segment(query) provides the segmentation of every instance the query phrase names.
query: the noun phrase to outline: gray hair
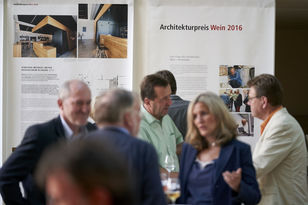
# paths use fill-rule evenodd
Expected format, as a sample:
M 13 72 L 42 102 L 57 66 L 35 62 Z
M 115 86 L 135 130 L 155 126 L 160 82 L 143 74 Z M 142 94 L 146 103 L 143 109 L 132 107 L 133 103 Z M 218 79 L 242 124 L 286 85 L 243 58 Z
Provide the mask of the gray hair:
M 113 89 L 106 92 L 97 97 L 94 107 L 95 112 L 94 114 L 96 123 L 98 124 L 105 123 L 117 123 L 122 121 L 124 113 L 131 109 L 132 111 L 134 104 L 135 98 L 132 92 L 128 91 L 124 89 L 116 88 L 118 89 Z
M 60 88 L 59 91 L 58 97 L 63 100 L 69 97 L 71 93 L 71 85 L 74 83 L 78 85 L 78 87 L 84 87 L 82 86 L 88 87 L 88 85 L 84 82 L 80 80 L 76 79 L 72 79 L 72 80 L 65 81 Z

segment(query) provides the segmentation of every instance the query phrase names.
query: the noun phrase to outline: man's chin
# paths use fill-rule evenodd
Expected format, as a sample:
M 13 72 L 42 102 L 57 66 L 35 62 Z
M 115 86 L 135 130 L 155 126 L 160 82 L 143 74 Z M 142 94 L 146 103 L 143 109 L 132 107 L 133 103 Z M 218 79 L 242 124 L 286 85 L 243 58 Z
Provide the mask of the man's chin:
M 162 114 L 162 116 L 164 116 L 168 114 L 168 109 L 166 110 L 164 110 Z
M 79 126 L 82 126 L 86 125 L 88 121 L 87 122 L 87 118 L 86 120 L 79 120 L 75 121 L 75 124 Z

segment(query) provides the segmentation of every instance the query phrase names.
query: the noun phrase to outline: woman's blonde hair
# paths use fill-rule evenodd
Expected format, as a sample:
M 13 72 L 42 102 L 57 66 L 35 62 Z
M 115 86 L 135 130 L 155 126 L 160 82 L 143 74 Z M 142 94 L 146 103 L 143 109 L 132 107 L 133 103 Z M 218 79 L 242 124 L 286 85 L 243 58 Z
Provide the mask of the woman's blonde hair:
M 235 121 L 229 112 L 226 106 L 220 97 L 215 94 L 211 92 L 207 92 L 199 95 L 190 103 L 188 110 L 187 118 L 188 130 L 186 136 L 186 142 L 190 144 L 198 150 L 199 152 L 209 147 L 209 144 L 205 137 L 201 136 L 197 128 L 194 124 L 193 108 L 199 102 L 204 104 L 208 109 L 210 114 L 213 114 L 217 123 L 217 126 L 215 132 L 216 139 L 216 143 L 222 146 L 226 144 L 237 136 L 237 125 Z

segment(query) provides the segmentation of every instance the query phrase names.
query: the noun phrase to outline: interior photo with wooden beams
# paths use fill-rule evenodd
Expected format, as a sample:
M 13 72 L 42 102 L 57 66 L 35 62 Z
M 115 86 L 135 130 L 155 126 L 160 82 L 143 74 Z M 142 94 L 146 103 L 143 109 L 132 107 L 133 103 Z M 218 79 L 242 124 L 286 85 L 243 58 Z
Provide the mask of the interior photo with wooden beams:
M 52 16 L 30 15 L 19 15 L 15 17 L 15 21 L 20 26 L 16 29 L 16 33 L 18 37 L 17 41 L 14 45 L 14 57 L 46 57 L 50 58 L 63 57 L 76 57 L 76 32 L 77 28 L 76 17 L 70 16 Z
M 79 4 L 79 20 L 78 25 L 80 25 L 79 22 L 84 22 L 86 21 L 93 24 L 93 26 L 82 25 L 80 29 L 78 29 L 78 57 L 111 58 L 127 58 L 127 48 L 128 8 L 128 4 L 91 4 L 87 5 L 83 4 Z M 89 33 L 93 33 L 93 37 L 91 42 L 91 37 L 89 37 Z M 88 20 L 81 20 L 86 19 Z

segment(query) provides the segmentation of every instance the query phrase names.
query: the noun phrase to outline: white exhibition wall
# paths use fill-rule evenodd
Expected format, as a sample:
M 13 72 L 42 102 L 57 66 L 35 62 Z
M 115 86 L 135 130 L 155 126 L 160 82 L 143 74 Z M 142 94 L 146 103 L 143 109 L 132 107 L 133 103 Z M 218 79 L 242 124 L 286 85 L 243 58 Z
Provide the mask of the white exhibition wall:
M 0 143 L 0 150 L 4 159 L 8 157 L 11 152 L 11 148 L 18 145 L 23 136 L 22 131 L 30 124 L 22 124 L 21 117 L 29 117 L 22 112 L 22 99 L 34 103 L 28 99 L 41 98 L 42 103 L 55 105 L 56 95 L 36 94 L 25 98 L 21 92 L 21 86 L 29 83 L 21 82 L 21 76 L 29 73 L 29 69 L 36 67 L 42 70 L 37 74 L 56 71 L 58 79 L 52 79 L 53 86 L 70 77 L 77 77 L 85 80 L 91 84 L 95 84 L 93 92 L 97 94 L 99 85 L 107 88 L 116 80 L 119 86 L 138 91 L 141 80 L 146 75 L 162 69 L 168 69 L 175 73 L 179 86 L 179 93 L 189 99 L 193 98 L 197 93 L 208 90 L 219 93 L 221 89 L 230 89 L 230 87 L 221 87 L 224 83 L 223 68 L 227 66 L 240 65 L 244 69 L 255 67 L 255 75 L 262 73 L 274 73 L 274 50 L 275 0 L 180 0 L 134 0 L 118 0 L 108 1 L 108 3 L 123 4 L 128 4 L 129 12 L 128 24 L 129 32 L 128 48 L 130 52 L 127 59 L 109 59 L 111 60 L 69 58 L 63 59 L 12 58 L 13 35 L 15 26 L 12 15 L 31 15 L 35 14 L 46 15 L 64 15 L 77 16 L 78 6 L 70 1 L 59 0 L 49 1 L 40 1 L 40 5 L 32 10 L 12 6 L 13 0 L 5 7 L 6 17 L 1 12 L 0 21 L 4 18 L 7 25 L 4 35 L 7 40 L 3 42 L 3 30 L 1 30 L 0 39 L 9 54 L 3 58 L 2 46 L 0 47 L 1 75 L 6 74 L 7 79 L 0 85 L 10 89 L 4 92 L 1 104 L 5 98 L 8 102 L 4 105 L 3 120 L 0 126 L 0 132 L 3 127 Z M 93 31 L 94 24 L 89 20 L 77 20 L 77 33 L 82 31 L 82 27 L 86 27 L 88 31 Z M 199 31 L 172 29 L 171 25 L 201 26 Z M 227 29 L 231 26 L 230 30 L 211 30 L 214 25 L 225 25 Z M 253 145 L 258 137 L 247 137 L 243 140 Z M 55 114 L 58 110 L 54 108 L 52 112 L 47 112 L 45 118 Z M 90 39 L 94 33 L 86 32 L 83 38 Z M 57 7 L 57 11 L 51 11 L 47 9 L 50 4 Z M 99 2 L 94 0 L 86 0 L 91 5 Z M 3 0 L 0 0 L 1 11 L 4 11 Z M 255 120 L 255 127 L 258 127 L 259 121 Z M 98 75 L 98 71 L 103 71 L 102 75 Z M 258 136 L 258 131 L 255 131 L 255 136 Z

